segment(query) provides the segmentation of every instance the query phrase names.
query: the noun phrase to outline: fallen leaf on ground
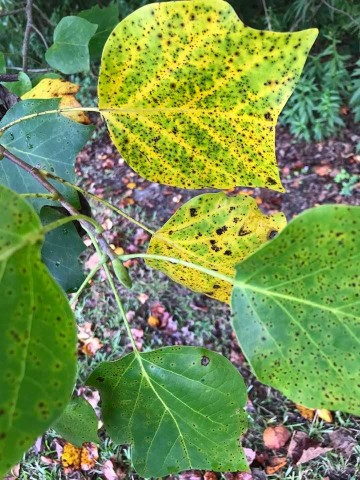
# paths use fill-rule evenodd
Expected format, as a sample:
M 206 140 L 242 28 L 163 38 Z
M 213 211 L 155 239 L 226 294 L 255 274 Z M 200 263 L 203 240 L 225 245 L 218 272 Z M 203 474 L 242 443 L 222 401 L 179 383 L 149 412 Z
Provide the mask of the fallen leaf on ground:
M 120 255 L 124 254 L 124 249 L 121 247 L 116 247 L 114 251 L 114 252 L 116 255 Z
M 330 443 L 333 448 L 343 453 L 346 458 L 349 458 L 352 454 L 353 450 L 357 443 L 355 439 L 344 429 L 338 429 L 340 430 L 333 431 L 329 433 Z
M 256 452 L 253 450 L 249 448 L 243 448 L 248 464 L 249 465 L 251 465 L 255 459 L 256 455 Z
M 251 473 L 247 472 L 237 472 L 235 475 L 234 480 L 253 480 L 254 478 Z
M 267 448 L 275 450 L 280 449 L 286 444 L 289 439 L 291 435 L 288 429 L 282 425 L 277 426 L 271 426 L 266 428 L 263 433 L 263 438 L 264 444 Z
M 4 480 L 16 480 L 19 478 L 20 472 L 20 464 L 16 464 L 18 465 L 13 466 L 10 471 L 8 475 L 4 477 Z
M 66 442 L 63 448 L 61 459 L 62 466 L 64 467 L 65 473 L 71 473 L 78 470 L 87 471 L 93 469 L 98 458 L 98 450 L 95 444 L 89 443 L 84 444 L 82 447 L 76 447 L 70 443 Z
M 269 465 L 267 465 L 265 469 L 267 474 L 271 475 L 277 472 L 283 468 L 286 465 L 287 461 L 286 457 L 273 457 L 269 459 Z
M 139 350 L 142 350 L 143 346 L 143 337 L 144 333 L 142 329 L 134 328 L 131 329 L 131 330 L 133 338 L 134 338 L 136 345 Z
M 104 346 L 103 345 L 98 338 L 94 337 L 84 342 L 81 348 L 81 352 L 88 356 L 94 356 L 98 350 L 102 348 Z
M 189 471 L 179 474 L 179 480 L 200 480 L 202 479 L 202 475 L 201 471 L 195 470 L 191 471 Z
M 330 174 L 332 169 L 331 168 L 329 165 L 321 165 L 314 167 L 314 169 L 315 173 L 319 176 L 326 176 Z
M 329 410 L 325 409 L 312 409 L 298 404 L 294 404 L 300 413 L 302 417 L 310 421 L 312 421 L 315 417 L 315 415 L 319 418 L 329 423 L 333 423 L 333 416 L 331 412 Z
M 139 294 L 137 298 L 138 298 L 138 299 L 141 304 L 145 304 L 148 299 L 149 299 L 149 296 L 147 294 L 143 293 Z
M 149 316 L 147 322 L 150 327 L 155 328 L 159 326 L 160 325 L 160 321 L 157 317 L 153 316 Z
M 99 256 L 96 252 L 92 254 L 85 263 L 85 268 L 89 270 L 91 270 L 98 264 L 100 260 Z
M 204 474 L 204 480 L 217 480 L 217 474 L 212 471 L 206 471 Z
M 102 474 L 104 475 L 105 479 L 106 480 L 118 480 L 118 477 L 114 469 L 113 462 L 112 464 L 111 460 L 107 460 L 101 467 Z
M 318 417 L 326 422 L 331 423 L 333 423 L 334 420 L 331 411 L 330 411 L 326 409 L 318 409 L 317 408 L 316 413 Z
M 306 449 L 310 446 L 310 440 L 308 436 L 305 432 L 298 431 L 294 433 L 294 434 L 290 442 L 288 449 L 287 455 L 295 465 L 300 458 L 303 452 Z
M 332 450 L 333 449 L 329 447 L 325 447 L 318 446 L 314 447 L 309 447 L 308 449 L 304 450 L 300 458 L 296 463 L 296 465 L 298 465 L 306 463 L 318 457 L 323 455 L 328 452 Z

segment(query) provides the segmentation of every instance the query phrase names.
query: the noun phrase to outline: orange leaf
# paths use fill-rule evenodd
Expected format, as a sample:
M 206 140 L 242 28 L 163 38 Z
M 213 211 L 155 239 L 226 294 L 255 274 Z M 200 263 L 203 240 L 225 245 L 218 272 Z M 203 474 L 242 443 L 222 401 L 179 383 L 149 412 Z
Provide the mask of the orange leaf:
M 267 474 L 271 475 L 282 469 L 286 464 L 287 463 L 287 459 L 284 457 L 274 457 L 270 459 L 270 465 L 265 468 Z
M 326 422 L 331 423 L 333 423 L 333 417 L 332 413 L 328 410 L 324 409 L 317 409 L 316 412 L 319 418 L 320 418 Z
M 157 317 L 153 316 L 150 316 L 147 322 L 150 327 L 155 328 L 159 326 L 160 322 L 160 321 Z
M 289 439 L 291 435 L 288 429 L 282 425 L 278 425 L 280 426 L 269 427 L 264 430 L 263 435 L 263 440 L 266 447 L 270 449 L 276 450 L 282 448 L 286 444 Z
M 300 413 L 302 417 L 310 421 L 311 421 L 314 419 L 315 415 L 315 409 L 308 408 L 303 406 L 299 404 L 295 404 L 296 407 Z

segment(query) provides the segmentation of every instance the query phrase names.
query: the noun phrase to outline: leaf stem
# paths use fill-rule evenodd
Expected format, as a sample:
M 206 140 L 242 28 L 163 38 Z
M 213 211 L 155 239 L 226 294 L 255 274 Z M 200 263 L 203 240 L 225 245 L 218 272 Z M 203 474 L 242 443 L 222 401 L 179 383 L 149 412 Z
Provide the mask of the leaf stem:
M 46 193 L 23 193 L 18 195 L 22 196 L 20 197 L 27 198 L 35 198 L 33 199 L 39 198 L 43 198 L 55 201 L 57 201 L 57 199 L 54 194 Z
M 109 269 L 106 263 L 101 266 L 103 266 L 109 284 L 113 292 L 118 309 L 123 320 L 125 325 L 126 330 L 130 340 L 135 356 L 141 356 L 138 349 L 129 324 L 127 319 L 125 310 L 114 282 Z M 99 256 L 101 256 L 101 251 L 98 243 L 90 231 L 87 232 Z
M 80 221 L 82 220 L 93 225 L 96 231 L 96 233 L 102 233 L 103 231 L 102 227 L 93 219 L 87 216 L 80 214 L 76 215 L 73 215 L 64 217 L 57 220 L 46 225 L 42 227 L 42 233 L 45 234 L 61 226 L 70 222 L 76 221 Z
M 63 197 L 57 189 L 43 176 L 39 170 L 13 154 L 1 145 L 0 146 L 0 155 L 2 155 L 13 163 L 33 176 L 40 185 L 54 195 L 61 205 L 72 215 L 76 216 L 80 215 L 77 209 Z M 115 261 L 118 257 L 113 251 L 101 233 L 98 233 L 90 218 L 85 216 L 86 220 L 80 220 L 80 223 L 86 231 L 90 231 L 100 245 L 104 253 L 109 257 L 111 261 Z
M 126 219 L 149 233 L 149 234 L 153 235 L 156 233 L 152 229 L 138 221 L 124 212 L 124 211 L 117 207 L 116 207 L 109 202 L 94 194 L 85 190 L 80 187 L 69 182 L 55 175 L 44 170 L 39 170 L 43 175 L 47 177 L 57 181 L 65 185 L 70 187 L 86 196 L 87 196 L 100 203 L 101 203 L 125 218 Z
M 136 254 L 119 255 L 119 258 L 123 261 L 138 258 L 158 260 L 166 261 L 172 263 L 182 265 L 212 276 L 219 279 L 227 282 L 231 284 L 235 284 L 235 279 L 229 276 L 220 273 L 216 271 L 191 262 L 189 262 L 176 258 L 160 255 L 153 254 L 149 254 L 135 253 Z
M 69 302 L 70 306 L 72 306 L 78 299 L 87 285 L 95 275 L 97 272 L 101 267 L 107 260 L 107 259 L 106 255 L 102 255 L 99 262 L 93 267 L 79 288 L 73 296 Z
M 11 127 L 24 121 L 44 115 L 55 114 L 80 111 L 93 112 L 100 113 L 100 109 L 97 107 L 65 107 L 63 108 L 53 109 L 26 115 L 15 120 L 0 128 L 0 133 L 2 133 Z

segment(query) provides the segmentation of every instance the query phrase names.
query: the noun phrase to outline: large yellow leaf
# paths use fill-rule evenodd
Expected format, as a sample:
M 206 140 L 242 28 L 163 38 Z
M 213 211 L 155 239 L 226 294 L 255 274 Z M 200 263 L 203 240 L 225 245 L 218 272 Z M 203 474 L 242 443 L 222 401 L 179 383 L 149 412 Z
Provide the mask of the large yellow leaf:
M 120 23 L 111 34 L 104 48 L 99 81 L 99 104 L 110 131 L 111 138 L 127 162 L 141 175 L 153 181 L 188 188 L 214 187 L 229 188 L 236 185 L 268 187 L 280 191 L 284 191 L 280 181 L 275 156 L 274 140 L 275 136 L 274 128 L 279 114 L 293 90 L 302 70 L 307 54 L 317 35 L 317 29 L 291 33 L 279 33 L 255 30 L 244 26 L 230 5 L 222 0 L 194 0 L 151 4 L 139 9 Z
M 82 107 L 75 97 L 75 94 L 79 92 L 80 86 L 67 81 L 63 79 L 52 79 L 48 78 L 42 80 L 33 88 L 21 97 L 22 100 L 31 99 L 40 99 L 61 98 L 60 104 L 60 108 L 67 108 Z M 91 122 L 88 116 L 82 111 L 76 111 L 74 112 L 67 112 L 63 114 L 75 122 L 86 124 L 90 124 Z
M 204 194 L 192 199 L 180 208 L 160 230 L 156 232 L 149 245 L 148 253 L 169 256 L 196 263 L 229 276 L 233 277 L 235 273 L 235 265 L 254 251 L 271 238 L 286 225 L 286 219 L 282 213 L 266 216 L 259 210 L 254 199 L 246 195 L 229 197 L 222 193 Z M 229 303 L 232 285 L 227 282 L 218 279 L 190 268 L 168 262 L 151 259 L 147 261 L 148 265 L 162 271 L 174 280 L 194 290 L 215 298 L 221 301 Z

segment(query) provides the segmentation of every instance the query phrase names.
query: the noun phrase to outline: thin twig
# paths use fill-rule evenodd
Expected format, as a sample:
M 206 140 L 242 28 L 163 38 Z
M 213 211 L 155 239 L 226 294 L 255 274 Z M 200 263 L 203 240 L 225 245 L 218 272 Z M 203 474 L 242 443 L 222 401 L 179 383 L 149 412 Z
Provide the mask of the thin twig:
M 50 71 L 50 69 L 48 68 L 42 68 L 38 69 L 32 68 L 28 68 L 27 71 L 31 73 L 45 73 Z M 7 69 L 11 70 L 22 71 L 23 69 L 22 67 L 18 67 L 8 66 Z
M 33 0 L 27 0 L 25 9 L 27 21 L 26 22 L 26 26 L 24 36 L 22 54 L 23 59 L 22 70 L 26 73 L 28 69 L 28 54 L 32 24 L 32 6 Z
M 262 3 L 266 20 L 267 22 L 268 30 L 270 30 L 271 31 L 272 29 L 270 17 L 268 13 L 267 7 L 266 4 L 266 0 L 262 0 Z
M 35 4 L 33 4 L 33 8 L 37 11 L 42 18 L 49 26 L 53 27 L 54 25 L 53 23 L 43 11 Z
M 359 21 L 358 21 L 347 12 L 336 7 L 335 7 L 329 3 L 325 0 L 322 0 L 322 3 L 328 7 L 330 9 L 340 14 L 347 16 L 350 20 L 356 24 L 359 24 Z
M 15 9 L 10 11 L 0 12 L 0 18 L 2 17 L 14 15 L 19 13 L 23 12 L 25 8 L 23 7 L 21 8 Z
M 32 24 L 31 27 L 38 35 L 42 41 L 46 49 L 50 48 L 49 47 L 47 42 L 45 38 L 41 32 L 36 26 Z
M 55 195 L 58 202 L 72 215 L 78 216 L 80 214 L 77 209 L 72 206 L 60 193 L 40 172 L 38 169 L 32 166 L 16 156 L 0 145 L 0 154 L 1 154 L 22 169 L 26 171 L 36 179 L 39 184 L 43 186 L 46 190 Z M 104 253 L 109 257 L 111 261 L 117 261 L 117 256 L 110 247 L 102 234 L 97 231 L 90 221 L 78 220 L 85 230 L 90 232 L 96 239 Z
M 14 82 L 18 81 L 18 74 L 0 74 L 0 82 Z

